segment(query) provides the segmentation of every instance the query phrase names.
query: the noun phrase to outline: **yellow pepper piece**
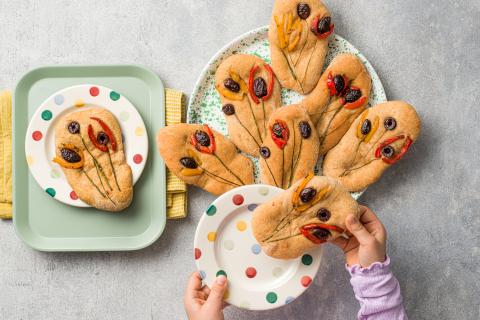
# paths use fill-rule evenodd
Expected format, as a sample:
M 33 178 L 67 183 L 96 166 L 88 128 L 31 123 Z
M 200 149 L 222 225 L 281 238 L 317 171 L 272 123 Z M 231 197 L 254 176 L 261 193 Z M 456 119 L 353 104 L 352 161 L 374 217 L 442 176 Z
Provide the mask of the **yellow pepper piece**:
M 202 169 L 198 167 L 194 169 L 188 168 L 184 168 L 180 171 L 180 175 L 181 174 L 185 176 L 196 176 L 202 174 Z
M 202 163 L 200 159 L 197 155 L 192 149 L 188 149 L 187 152 L 189 156 L 189 157 L 193 158 L 196 163 L 200 166 L 202 165 Z
M 292 202 L 294 206 L 296 206 L 298 205 L 299 195 L 301 191 L 302 190 L 303 190 L 310 180 L 314 177 L 314 173 L 312 172 L 310 172 L 302 181 L 299 185 L 295 190 L 292 196 Z
M 217 85 L 216 88 L 219 93 L 225 97 L 231 100 L 242 100 L 244 95 L 242 92 L 235 93 L 219 85 Z
M 300 39 L 300 34 L 297 34 L 293 41 L 288 45 L 288 51 L 290 52 L 294 50 L 298 43 Z
M 379 118 L 380 117 L 376 116 L 373 122 L 371 131 L 367 134 L 364 140 L 365 143 L 368 143 L 377 130 L 379 125 Z
M 365 137 L 361 132 L 362 125 L 366 118 L 368 114 L 368 109 L 362 113 L 362 114 L 359 122 L 357 126 L 357 136 L 358 138 L 363 140 L 364 136 Z
M 277 16 L 274 16 L 274 19 L 276 24 L 278 37 L 280 48 L 283 49 L 287 46 L 285 39 L 285 36 L 283 28 L 284 21 L 284 17 L 280 22 Z
M 287 25 L 286 28 L 287 34 L 290 34 L 292 30 L 292 22 L 293 16 L 291 12 L 289 12 L 288 15 Z
M 330 186 L 326 186 L 318 192 L 312 201 L 310 202 L 297 207 L 296 210 L 300 212 L 302 212 L 312 207 L 317 203 L 323 199 L 331 190 L 331 188 Z
M 80 161 L 75 163 L 71 163 L 57 156 L 55 156 L 55 157 L 52 161 L 58 164 L 64 168 L 73 169 L 79 169 L 83 167 L 84 163 L 83 151 L 82 153 L 79 148 L 78 148 L 72 144 L 62 144 L 63 148 L 71 150 L 78 154 L 80 158 Z

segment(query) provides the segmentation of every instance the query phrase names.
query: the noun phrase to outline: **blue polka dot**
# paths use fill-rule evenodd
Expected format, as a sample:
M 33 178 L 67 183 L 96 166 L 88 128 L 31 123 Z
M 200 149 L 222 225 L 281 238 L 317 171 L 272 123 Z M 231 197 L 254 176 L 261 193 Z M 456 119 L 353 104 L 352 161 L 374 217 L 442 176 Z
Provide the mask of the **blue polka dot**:
M 258 204 L 250 204 L 249 206 L 248 204 L 248 209 L 249 211 L 253 211 L 257 208 Z
M 200 270 L 199 272 L 200 274 L 200 278 L 201 276 L 202 280 L 205 280 L 206 276 L 206 273 L 202 270 Z
M 257 255 L 261 252 L 261 248 L 259 244 L 254 244 L 251 248 L 252 253 L 256 255 Z
M 285 304 L 287 304 L 295 300 L 295 298 L 291 296 L 288 296 L 285 301 Z
M 60 94 L 60 95 L 55 96 L 54 100 L 57 105 L 59 105 L 63 104 L 64 100 L 64 96 Z

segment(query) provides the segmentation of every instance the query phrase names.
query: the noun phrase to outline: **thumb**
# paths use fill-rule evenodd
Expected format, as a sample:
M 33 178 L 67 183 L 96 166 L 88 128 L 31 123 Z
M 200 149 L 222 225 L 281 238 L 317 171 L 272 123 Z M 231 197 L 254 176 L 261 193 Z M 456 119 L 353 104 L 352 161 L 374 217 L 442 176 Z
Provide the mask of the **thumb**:
M 359 243 L 363 245 L 367 244 L 373 239 L 374 239 L 372 235 L 368 232 L 361 222 L 358 219 L 358 218 L 351 214 L 346 219 L 346 226 L 349 231 L 356 237 Z
M 209 295 L 206 302 L 206 306 L 207 306 L 216 310 L 221 310 L 223 306 L 223 296 L 226 290 L 227 286 L 227 278 L 223 275 L 221 275 L 216 278 L 215 282 L 212 287 Z

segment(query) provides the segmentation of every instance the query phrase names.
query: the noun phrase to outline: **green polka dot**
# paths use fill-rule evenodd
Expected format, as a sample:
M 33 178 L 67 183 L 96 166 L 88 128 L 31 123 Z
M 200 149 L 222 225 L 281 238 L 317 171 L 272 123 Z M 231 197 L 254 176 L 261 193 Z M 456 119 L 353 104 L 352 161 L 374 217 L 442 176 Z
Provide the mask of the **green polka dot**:
M 313 262 L 313 259 L 311 255 L 307 254 L 306 254 L 302 256 L 301 260 L 303 264 L 308 266 L 309 265 Z
M 52 112 L 49 110 L 44 110 L 41 115 L 42 119 L 46 121 L 48 121 L 52 119 Z
M 276 302 L 278 297 L 277 298 L 277 294 L 273 292 L 269 292 L 266 296 L 266 300 L 270 303 L 272 303 L 272 304 Z
M 124 122 L 128 121 L 129 117 L 129 113 L 126 111 L 122 111 L 119 115 L 119 119 Z
M 45 190 L 47 194 L 48 194 L 52 197 L 55 197 L 56 193 L 55 189 L 51 188 L 48 188 Z
M 50 174 L 52 178 L 56 179 L 60 177 L 61 176 L 59 171 L 55 169 L 54 168 L 51 172 L 51 174 Z
M 223 276 L 227 277 L 227 275 L 225 271 L 223 270 L 219 270 L 216 274 L 217 277 L 221 275 L 225 275 Z
M 263 195 L 264 196 L 268 194 L 269 193 L 269 189 L 266 187 L 260 187 L 259 190 L 260 195 Z
M 120 99 L 120 94 L 114 91 L 112 91 L 111 90 L 110 95 L 111 100 L 116 101 Z
M 217 208 L 213 205 L 210 205 L 206 211 L 206 213 L 208 216 L 212 216 L 217 212 Z

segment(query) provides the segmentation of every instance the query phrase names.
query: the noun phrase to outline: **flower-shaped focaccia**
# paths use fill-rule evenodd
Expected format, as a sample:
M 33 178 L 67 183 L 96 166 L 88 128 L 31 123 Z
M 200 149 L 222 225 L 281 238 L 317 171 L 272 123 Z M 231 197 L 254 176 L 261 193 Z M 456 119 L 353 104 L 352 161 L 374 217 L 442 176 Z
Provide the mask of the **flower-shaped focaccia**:
M 159 151 L 169 169 L 178 177 L 187 183 L 198 186 L 213 194 L 218 195 L 236 187 L 253 183 L 253 165 L 250 159 L 240 154 L 234 144 L 221 134 L 211 129 L 206 125 L 190 124 L 179 124 L 159 129 L 156 139 Z
M 270 66 L 260 58 L 252 55 L 241 54 L 237 54 L 229 57 L 220 65 L 216 72 L 216 88 L 220 95 L 222 103 L 222 111 L 226 119 L 230 138 L 237 146 L 241 150 L 246 153 L 253 155 L 258 156 L 259 149 L 267 132 L 266 124 L 271 113 L 275 109 L 280 106 L 280 96 L 281 88 Z
M 308 115 L 304 109 L 298 105 L 289 105 L 275 110 L 272 114 L 267 124 L 268 132 L 263 145 L 260 149 L 260 157 L 261 179 L 262 183 L 273 185 L 284 189 L 288 188 L 299 179 L 303 177 L 309 172 L 313 171 L 318 158 L 318 137 Z
M 355 119 L 365 108 L 369 99 L 372 85 L 370 75 L 359 58 L 350 54 L 343 54 L 336 56 L 322 75 L 316 87 L 300 104 L 308 111 L 312 121 L 315 125 L 319 136 L 320 148 L 319 155 L 321 156 L 327 153 L 330 149 L 336 145 L 349 128 L 351 124 Z
M 320 77 L 328 47 L 328 37 L 333 31 L 334 27 L 330 13 L 324 4 L 319 0 L 275 0 L 269 31 L 269 41 L 273 68 L 282 86 L 296 91 L 302 94 L 307 94 L 314 88 Z
M 391 101 L 366 109 L 354 122 L 345 135 L 335 147 L 327 153 L 323 163 L 323 174 L 328 176 L 337 178 L 349 191 L 359 191 L 378 180 L 386 169 L 401 159 L 409 149 L 411 145 L 419 136 L 421 123 L 417 113 L 411 105 L 401 101 Z
M 300 180 L 290 188 L 271 200 L 257 207 L 253 214 L 252 221 L 253 234 L 265 253 L 273 258 L 286 259 L 296 258 L 319 244 L 335 239 L 346 231 L 345 224 L 346 217 L 350 214 L 358 215 L 358 204 L 337 180 L 327 177 L 316 176 L 312 173 Z

